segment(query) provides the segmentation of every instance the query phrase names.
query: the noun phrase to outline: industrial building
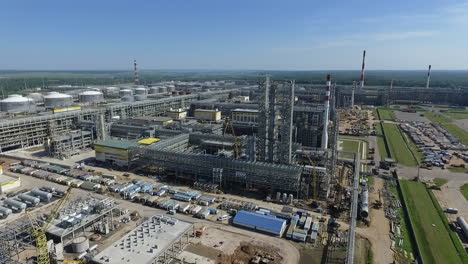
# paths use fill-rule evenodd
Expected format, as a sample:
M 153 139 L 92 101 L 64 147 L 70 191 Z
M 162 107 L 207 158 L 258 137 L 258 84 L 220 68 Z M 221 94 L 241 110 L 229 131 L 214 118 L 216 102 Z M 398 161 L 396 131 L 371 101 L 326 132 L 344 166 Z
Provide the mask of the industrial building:
M 86 149 L 90 149 L 94 140 L 93 135 L 90 131 L 79 130 L 75 131 L 71 131 L 67 134 L 58 135 L 54 135 L 50 138 L 44 143 L 45 149 L 49 156 L 54 157 L 60 159 L 69 158 L 70 156 L 78 154 L 82 151 Z
M 198 120 L 204 121 L 208 121 L 219 122 L 221 119 L 221 111 L 217 110 L 218 109 L 212 110 L 200 109 L 196 109 L 194 112 L 194 118 Z
M 92 260 L 93 263 L 101 264 L 110 263 L 139 263 L 143 264 L 158 263 L 164 264 L 169 262 L 182 251 L 189 242 L 189 238 L 193 231 L 193 224 L 176 219 L 161 215 L 154 215 L 131 231 L 126 235 L 118 240 L 95 256 Z
M 132 141 L 121 140 L 109 139 L 110 140 L 99 141 L 94 144 L 94 148 L 96 155 L 96 161 L 104 162 L 112 166 L 116 166 L 125 168 L 129 168 L 131 160 L 133 159 L 131 153 L 129 153 L 129 148 L 139 146 L 139 143 Z
M 4 175 L 0 173 L 0 194 L 2 194 L 9 191 L 16 189 L 14 188 L 19 188 L 21 185 L 21 178 Z
M 233 224 L 241 227 L 250 229 L 259 232 L 265 233 L 271 235 L 282 237 L 284 232 L 286 229 L 286 220 L 278 218 L 274 216 L 260 214 L 255 212 L 239 211 L 233 219 Z

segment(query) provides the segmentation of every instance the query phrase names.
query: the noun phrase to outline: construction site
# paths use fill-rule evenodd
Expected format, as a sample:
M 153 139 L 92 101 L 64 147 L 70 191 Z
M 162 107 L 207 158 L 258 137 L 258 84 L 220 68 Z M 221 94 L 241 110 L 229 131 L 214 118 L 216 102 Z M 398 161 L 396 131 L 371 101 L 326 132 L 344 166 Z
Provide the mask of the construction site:
M 338 263 L 365 263 L 379 241 L 367 233 L 381 220 L 376 215 L 383 207 L 395 237 L 393 248 L 403 247 L 400 228 L 405 224 L 398 212 L 403 205 L 392 190 L 397 184 L 394 173 L 385 174 L 386 184 L 371 185 L 372 175 L 380 175 L 381 163 L 394 165 L 390 157 L 380 162 L 376 138 L 377 122 L 373 109 L 361 105 L 387 105 L 389 101 L 406 100 L 407 94 L 398 92 L 398 87 L 365 87 L 365 51 L 360 85 L 355 82 L 351 87 L 333 84 L 331 74 L 325 75 L 323 84 L 303 84 L 290 80 L 275 80 L 275 76 L 262 76 L 257 83 L 238 83 L 226 80 L 201 82 L 163 81 L 149 85 L 141 85 L 136 60 L 134 64 L 134 84 L 108 87 L 55 86 L 25 95 L 12 95 L 1 101 L 0 142 L 1 182 L 0 223 L 0 263 Z M 443 143 L 462 151 L 464 146 L 441 130 L 415 122 L 400 127 L 415 140 L 422 134 L 444 133 Z M 415 252 L 405 254 L 395 249 L 395 258 L 410 264 L 418 258 Z M 419 98 L 415 95 L 412 100 L 437 100 L 441 98 Z M 410 91 L 419 95 L 419 89 L 415 88 Z

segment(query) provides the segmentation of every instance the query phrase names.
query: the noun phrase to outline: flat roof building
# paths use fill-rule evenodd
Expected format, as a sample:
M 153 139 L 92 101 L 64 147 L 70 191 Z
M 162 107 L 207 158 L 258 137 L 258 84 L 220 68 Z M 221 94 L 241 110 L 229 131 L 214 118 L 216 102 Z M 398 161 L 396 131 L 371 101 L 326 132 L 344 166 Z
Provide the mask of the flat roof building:
M 254 230 L 260 232 L 281 237 L 286 229 L 286 220 L 277 218 L 273 216 L 260 214 L 252 212 L 244 211 L 239 211 L 235 216 L 233 220 L 233 224 L 239 226 Z

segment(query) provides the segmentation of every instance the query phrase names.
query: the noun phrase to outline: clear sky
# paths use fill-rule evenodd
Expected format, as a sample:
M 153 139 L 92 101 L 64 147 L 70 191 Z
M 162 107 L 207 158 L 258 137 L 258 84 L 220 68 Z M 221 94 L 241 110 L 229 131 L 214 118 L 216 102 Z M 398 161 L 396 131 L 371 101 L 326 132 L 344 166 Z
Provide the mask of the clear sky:
M 323 1 L 307 0 L 300 1 L 290 0 L 91 0 L 0 0 L 0 69 L 70 69 L 98 70 L 113 69 L 131 69 L 133 57 L 137 59 L 141 69 L 248 69 L 271 70 L 360 70 L 362 49 L 367 49 L 367 69 L 426 69 L 428 64 L 432 64 L 434 69 L 468 69 L 468 1 L 446 0 L 394 0 L 390 1 L 370 0 L 334 0 Z

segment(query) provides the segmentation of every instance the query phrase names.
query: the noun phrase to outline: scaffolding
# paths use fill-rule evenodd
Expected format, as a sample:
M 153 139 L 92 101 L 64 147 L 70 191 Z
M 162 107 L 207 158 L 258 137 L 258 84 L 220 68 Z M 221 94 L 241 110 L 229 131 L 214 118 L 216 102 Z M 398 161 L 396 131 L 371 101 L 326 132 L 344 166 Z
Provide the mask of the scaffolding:
M 54 136 L 46 141 L 45 148 L 49 156 L 60 159 L 64 158 L 68 158 L 73 155 L 79 154 L 83 149 L 90 148 L 93 141 L 92 133 L 88 131 L 78 130 L 80 131 L 71 131 L 70 133 L 58 136 Z
M 294 94 L 295 82 L 291 81 L 290 83 L 286 83 L 279 87 L 277 94 L 278 94 L 280 99 L 279 102 L 280 105 L 279 110 L 281 120 L 281 126 L 279 130 L 279 137 L 280 139 L 278 151 L 278 162 L 284 164 L 292 164 L 292 147 L 293 121 L 294 99 Z
M 13 257 L 18 255 L 27 248 L 34 247 L 35 239 L 30 232 L 32 227 L 29 221 L 15 221 L 11 222 L 0 230 L 0 263 L 11 264 L 21 263 L 13 259 Z

